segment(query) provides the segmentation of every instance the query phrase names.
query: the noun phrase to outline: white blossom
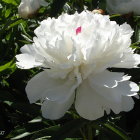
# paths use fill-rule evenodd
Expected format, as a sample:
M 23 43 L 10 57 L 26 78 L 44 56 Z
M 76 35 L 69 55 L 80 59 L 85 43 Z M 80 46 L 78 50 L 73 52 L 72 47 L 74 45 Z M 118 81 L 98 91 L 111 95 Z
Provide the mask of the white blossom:
M 18 8 L 18 12 L 21 17 L 23 18 L 27 18 L 35 14 L 42 4 L 42 6 L 47 6 L 48 3 L 43 0 L 21 0 L 21 2 Z
M 136 15 L 140 15 L 140 7 L 139 9 L 140 5 L 140 1 L 138 0 L 106 0 L 107 4 L 107 11 L 112 14 L 127 14 L 132 12 Z
M 130 77 L 122 73 L 109 71 L 108 68 L 114 67 L 119 68 L 135 68 L 140 62 L 140 55 L 134 54 L 134 50 L 129 47 L 131 43 L 131 38 L 133 31 L 129 25 L 125 23 L 125 24 L 119 26 L 115 21 L 110 21 L 109 16 L 105 16 L 87 11 L 83 11 L 81 14 L 76 13 L 72 15 L 63 14 L 56 19 L 54 18 L 49 18 L 41 22 L 39 27 L 34 31 L 37 36 L 33 38 L 34 44 L 26 45 L 21 48 L 22 54 L 17 55 L 17 66 L 22 69 L 28 69 L 36 67 L 43 67 L 43 71 L 35 76 L 27 83 L 26 90 L 30 103 L 34 103 L 40 99 L 42 104 L 41 110 L 44 117 L 50 119 L 58 119 L 63 116 L 73 103 L 79 115 L 88 120 L 95 120 L 103 116 L 105 111 L 108 115 L 111 109 L 116 115 L 122 111 L 128 111 L 132 109 L 134 105 L 134 102 L 131 96 L 137 96 L 137 92 L 139 89 L 136 83 L 129 81 Z

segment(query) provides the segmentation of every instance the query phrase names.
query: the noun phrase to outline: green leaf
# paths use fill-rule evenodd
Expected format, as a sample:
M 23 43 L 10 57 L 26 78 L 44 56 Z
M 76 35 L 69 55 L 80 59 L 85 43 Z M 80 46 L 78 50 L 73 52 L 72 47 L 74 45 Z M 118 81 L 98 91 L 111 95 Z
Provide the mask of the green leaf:
M 5 18 L 6 18 L 10 15 L 11 11 L 11 9 L 7 9 L 5 13 Z
M 120 128 L 114 124 L 110 122 L 103 124 L 103 128 L 104 127 L 110 130 L 122 138 L 122 140 L 131 140 L 131 138 Z
M 10 133 L 6 138 L 15 138 L 22 135 L 22 134 L 26 133 L 26 129 L 23 127 L 18 127 L 16 128 L 11 132 Z
M 122 15 L 120 14 L 114 14 L 109 17 L 111 18 L 120 17 Z
M 6 31 L 4 30 L 10 29 L 10 28 L 15 26 L 24 21 L 20 18 L 18 18 L 13 20 L 9 19 L 3 27 L 1 31 L 0 29 L 0 34 L 2 34 Z
M 135 40 L 136 42 L 140 42 L 140 26 L 136 25 L 135 34 Z
M 133 49 L 139 50 L 140 48 L 140 42 L 136 42 L 130 45 L 132 46 L 129 46 Z
M 12 140 L 16 140 L 21 139 L 30 135 L 32 133 L 26 132 L 13 138 L 10 139 Z
M 30 139 L 30 140 L 34 140 L 38 138 L 41 138 L 47 136 L 47 137 L 51 137 L 51 134 L 52 136 L 55 132 L 56 134 L 56 130 L 57 132 L 60 128 L 61 127 L 57 125 L 55 126 L 51 126 L 51 127 L 40 130 L 38 132 L 34 133 L 34 134 Z
M 28 136 L 30 136 L 30 140 L 34 140 L 38 138 L 40 138 L 46 136 L 48 137 L 49 135 L 49 137 L 60 128 L 59 127 L 58 125 L 49 127 L 47 128 L 41 128 L 45 126 L 42 125 L 42 123 L 33 123 L 31 124 L 27 124 L 22 127 L 18 127 L 10 133 L 7 137 L 7 138 L 11 138 L 12 140 L 24 138 Z
M 83 119 L 76 119 L 74 120 L 73 120 L 67 123 L 63 126 L 61 126 L 59 130 L 55 133 L 53 135 L 51 139 L 52 140 L 64 140 L 62 139 L 67 138 L 71 137 L 72 133 L 73 134 L 77 131 L 84 125 L 85 125 L 87 121 Z
M 11 4 L 17 6 L 18 4 L 16 0 L 1 0 L 4 2 L 8 4 Z
M 13 73 L 16 69 L 16 66 L 14 61 L 16 60 L 14 59 L 11 60 L 11 61 L 1 66 L 0 67 L 0 75 L 5 74 L 9 74 Z
M 15 26 L 20 24 L 21 23 L 25 21 L 21 19 L 17 19 L 19 20 L 16 20 L 8 26 L 8 30 L 9 29 Z

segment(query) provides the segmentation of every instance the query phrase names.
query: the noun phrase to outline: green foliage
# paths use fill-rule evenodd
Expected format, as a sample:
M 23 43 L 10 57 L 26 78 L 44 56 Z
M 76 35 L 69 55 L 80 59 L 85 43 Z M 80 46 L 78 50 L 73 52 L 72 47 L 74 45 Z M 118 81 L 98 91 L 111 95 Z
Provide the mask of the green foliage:
M 5 131 L 4 135 L 0 135 L 0 139 L 23 140 L 79 140 L 88 140 L 92 137 L 98 140 L 140 140 L 140 132 L 139 134 L 140 126 L 140 114 L 139 116 L 140 100 L 135 100 L 136 104 L 134 109 L 130 112 L 121 114 L 117 116 L 112 113 L 110 116 L 106 116 L 96 121 L 90 122 L 81 118 L 71 110 L 61 119 L 56 121 L 47 120 L 42 117 L 40 111 L 40 103 L 30 105 L 25 92 L 25 86 L 28 80 L 39 71 L 38 69 L 26 70 L 21 70 L 16 67 L 15 62 L 15 55 L 19 53 L 21 47 L 25 44 L 30 44 L 34 35 L 34 29 L 38 26 L 40 21 L 50 16 L 52 17 L 56 17 L 63 12 L 66 12 L 70 14 L 74 13 L 76 11 L 81 12 L 86 7 L 91 11 L 96 8 L 100 8 L 106 11 L 106 5 L 105 0 L 50 0 L 46 0 L 49 4 L 45 7 L 41 7 L 38 13 L 35 17 L 28 19 L 23 19 L 19 17 L 17 8 L 21 0 L 1 0 L 0 3 L 0 131 Z M 121 15 L 113 15 L 109 18 L 116 21 L 119 24 L 126 22 L 130 24 L 135 31 L 135 33 L 132 39 L 132 43 L 131 48 L 135 49 L 136 53 L 140 53 L 140 16 L 135 16 L 128 18 Z M 127 71 L 123 69 L 122 71 L 132 76 L 132 80 L 138 83 L 140 82 L 139 69 L 127 70 Z M 92 131 L 94 135 L 90 135 Z

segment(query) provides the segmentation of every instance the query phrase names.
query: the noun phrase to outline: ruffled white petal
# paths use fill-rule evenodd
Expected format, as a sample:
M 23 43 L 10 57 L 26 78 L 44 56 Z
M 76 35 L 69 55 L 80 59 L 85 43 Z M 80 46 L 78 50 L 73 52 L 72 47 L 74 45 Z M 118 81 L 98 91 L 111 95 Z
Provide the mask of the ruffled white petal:
M 117 102 L 121 102 L 122 95 L 123 96 L 132 96 L 137 95 L 138 90 L 139 92 L 139 87 L 133 82 L 128 81 L 130 78 L 130 76 L 122 76 L 122 73 L 118 73 L 106 71 L 104 71 L 104 72 L 92 77 L 91 75 L 89 78 L 90 86 L 94 88 L 96 91 L 97 92 L 103 96 L 109 101 Z
M 35 46 L 33 45 L 27 44 L 29 45 L 23 45 L 25 46 L 21 47 L 20 51 L 23 53 L 27 53 L 32 55 L 35 54 Z
M 125 96 L 136 96 L 138 91 L 139 91 L 139 88 L 137 84 L 133 82 L 129 81 L 126 81 L 119 83 L 118 87 L 115 87 L 120 91 L 118 92 Z
M 140 55 L 136 54 L 134 54 L 128 53 L 128 54 L 124 56 L 120 63 L 115 64 L 113 67 L 122 68 L 137 68 L 137 65 L 140 64 Z
M 117 80 L 116 82 L 114 78 L 116 75 L 113 77 L 113 72 L 112 74 L 112 78 L 111 76 L 111 72 L 109 77 L 103 76 L 104 75 L 100 76 L 100 74 L 96 76 L 95 80 L 94 77 L 90 77 L 89 79 L 90 83 L 90 86 L 99 94 L 105 98 L 106 98 L 107 101 L 112 102 L 112 101 L 118 103 L 122 102 L 121 101 L 121 96 L 117 89 L 115 91 L 115 87 L 119 86 L 118 85 L 118 84 Z M 96 82 L 97 76 L 98 78 L 97 84 Z M 118 77 L 118 79 L 123 77 L 120 77 L 122 76 Z M 105 81 L 105 83 L 103 82 L 101 81 Z
M 17 62 L 16 63 L 17 66 L 22 69 L 29 69 L 35 67 L 41 66 L 43 64 L 41 62 L 37 62 L 35 59 L 35 57 L 29 54 L 18 54 L 20 55 L 16 55 Z

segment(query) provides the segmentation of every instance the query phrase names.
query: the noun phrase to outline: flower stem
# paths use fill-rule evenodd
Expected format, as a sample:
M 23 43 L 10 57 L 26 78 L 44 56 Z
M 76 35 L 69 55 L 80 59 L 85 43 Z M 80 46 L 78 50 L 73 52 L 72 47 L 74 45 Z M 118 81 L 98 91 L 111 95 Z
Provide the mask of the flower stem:
M 87 140 L 86 136 L 83 130 L 81 128 L 80 130 L 81 134 L 83 138 L 83 140 Z
M 93 133 L 92 126 L 90 125 L 88 125 L 87 129 L 88 127 L 88 140 L 93 140 Z

